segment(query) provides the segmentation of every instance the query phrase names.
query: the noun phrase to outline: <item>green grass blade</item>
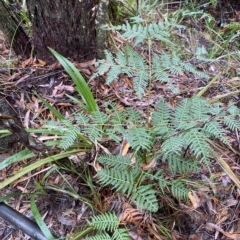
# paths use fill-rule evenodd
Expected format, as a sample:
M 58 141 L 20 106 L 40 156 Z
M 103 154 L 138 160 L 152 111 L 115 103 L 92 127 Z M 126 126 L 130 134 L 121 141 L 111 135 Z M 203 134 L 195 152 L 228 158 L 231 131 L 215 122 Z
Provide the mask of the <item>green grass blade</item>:
M 96 111 L 97 111 L 98 107 L 94 98 L 91 91 L 86 82 L 76 67 L 71 62 L 61 55 L 54 50 L 50 48 L 48 48 L 51 52 L 57 59 L 61 64 L 70 76 L 75 84 L 76 85 L 76 89 L 83 99 L 86 105 L 85 108 L 89 113 Z
M 35 219 L 35 220 L 37 223 L 42 232 L 48 240 L 55 240 L 56 238 L 52 235 L 50 231 L 43 220 L 38 210 L 34 200 L 35 194 L 31 197 L 30 202 L 31 210 Z
M 24 175 L 37 168 L 44 164 L 45 164 L 65 158 L 70 156 L 76 153 L 80 152 L 79 148 L 78 150 L 67 151 L 67 152 L 62 153 L 39 160 L 36 162 L 32 163 L 32 164 L 25 167 L 18 172 L 16 174 L 0 183 L 0 189 L 2 189 L 8 185 L 15 181 Z
M 37 96 L 47 107 L 59 120 L 64 120 L 65 118 L 62 114 L 53 107 L 43 98 L 38 94 L 35 92 L 35 96 L 36 94 Z
M 36 155 L 29 150 L 27 149 L 24 150 L 23 150 L 7 158 L 1 162 L 0 163 L 0 171 L 4 168 L 8 166 L 13 163 L 24 160 L 28 159 Z

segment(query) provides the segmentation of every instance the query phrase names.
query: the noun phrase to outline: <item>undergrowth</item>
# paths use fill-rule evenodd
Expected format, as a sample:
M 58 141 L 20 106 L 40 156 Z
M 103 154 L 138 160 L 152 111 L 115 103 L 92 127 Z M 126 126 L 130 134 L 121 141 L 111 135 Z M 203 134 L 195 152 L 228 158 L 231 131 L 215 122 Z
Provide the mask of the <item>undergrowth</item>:
M 84 145 L 88 150 L 96 146 L 100 146 L 100 151 L 94 160 L 100 164 L 96 175 L 97 183 L 100 187 L 110 186 L 117 193 L 126 198 L 129 204 L 143 212 L 157 213 L 160 207 L 159 203 L 162 196 L 171 194 L 176 200 L 188 200 L 188 195 L 192 188 L 185 183 L 189 181 L 188 174 L 199 171 L 202 165 L 209 167 L 211 159 L 218 156 L 214 147 L 214 140 L 231 147 L 226 127 L 231 130 L 240 129 L 239 117 L 240 111 L 231 101 L 227 107 L 220 103 L 211 103 L 199 94 L 190 98 L 183 98 L 174 106 L 163 96 L 155 103 L 151 105 L 149 100 L 146 111 L 139 110 L 133 107 L 120 108 L 117 103 L 111 101 L 105 102 L 100 110 L 89 88 L 82 77 L 72 63 L 56 52 L 51 50 L 70 75 L 76 85 L 76 89 L 84 101 L 69 97 L 80 104 L 83 110 L 65 118 L 49 104 L 43 101 L 57 117 L 57 121 L 52 120 L 45 124 L 45 133 L 58 135 L 62 139 L 58 142 L 58 147 L 70 154 L 79 148 L 84 152 Z M 202 78 L 209 79 L 208 75 L 195 67 L 196 63 L 208 64 L 215 61 L 204 47 L 196 47 L 194 52 L 183 53 L 182 48 L 174 39 L 176 32 L 186 30 L 183 25 L 178 24 L 176 20 L 165 15 L 160 22 L 150 22 L 140 16 L 131 18 L 131 21 L 120 26 L 104 26 L 108 30 L 113 32 L 125 43 L 115 52 L 105 51 L 106 59 L 97 61 L 96 66 L 98 71 L 91 77 L 94 79 L 101 75 L 107 74 L 106 83 L 111 84 L 116 79 L 120 81 L 122 76 L 127 76 L 133 80 L 134 90 L 139 101 L 144 97 L 150 99 L 152 86 L 158 82 L 167 87 L 172 94 L 180 94 L 181 90 L 173 80 L 172 75 L 180 77 L 184 73 Z M 104 213 L 88 219 L 89 229 L 97 230 L 98 234 L 87 239 L 131 239 L 115 213 Z M 127 154 L 111 154 L 111 149 L 104 151 L 109 141 L 121 145 L 124 139 L 131 146 Z M 167 167 L 161 169 L 157 167 L 164 161 Z M 166 177 L 169 173 L 171 177 Z
M 157 212 L 159 208 L 159 200 L 163 194 L 171 193 L 174 198 L 186 200 L 191 189 L 186 184 L 189 173 L 198 172 L 202 164 L 209 166 L 211 159 L 217 157 L 214 147 L 213 140 L 217 140 L 230 147 L 226 127 L 232 130 L 240 129 L 239 118 L 239 110 L 231 101 L 227 107 L 219 103 L 212 104 L 199 95 L 189 98 L 185 98 L 174 107 L 163 97 L 155 104 L 154 108 L 148 107 L 146 116 L 143 116 L 142 112 L 132 107 L 127 107 L 123 110 L 114 102 L 109 101 L 104 104 L 105 109 L 89 112 L 84 111 L 74 113 L 67 119 L 59 121 L 52 121 L 47 124 L 49 131 L 61 129 L 62 138 L 59 145 L 63 150 L 71 149 L 79 139 L 79 134 L 83 135 L 88 141 L 94 144 L 105 142 L 115 142 L 120 144 L 124 138 L 131 147 L 131 151 L 126 157 L 120 154 L 100 153 L 95 160 L 102 165 L 97 174 L 98 183 L 103 187 L 110 185 L 114 190 L 127 198 L 129 203 L 136 207 L 141 211 Z M 168 86 L 169 90 L 176 94 L 180 93 L 178 86 L 173 83 L 171 75 L 180 75 L 185 72 L 204 78 L 210 78 L 204 72 L 197 70 L 191 61 L 194 57 L 196 61 L 207 63 L 214 61 L 208 57 L 207 50 L 203 47 L 197 48 L 194 56 L 190 56 L 189 60 L 181 54 L 179 47 L 171 39 L 174 29 L 185 29 L 166 17 L 163 22 L 149 24 L 139 17 L 134 17 L 131 23 L 127 23 L 120 26 L 108 28 L 108 30 L 115 31 L 127 43 L 116 53 L 105 51 L 106 59 L 98 61 L 96 65 L 98 70 L 92 78 L 107 73 L 107 85 L 122 75 L 126 75 L 132 78 L 134 83 L 134 88 L 139 99 L 150 94 L 151 85 L 158 81 Z M 117 228 L 119 222 L 115 215 L 109 214 L 104 214 L 93 218 L 93 227 L 101 230 L 99 235 L 88 239 L 128 239 L 125 229 Z M 153 50 L 153 44 L 156 40 L 165 49 L 160 52 Z M 148 46 L 148 52 L 144 55 L 137 50 L 139 45 Z M 162 161 L 167 163 L 168 168 L 159 170 L 157 166 Z M 170 170 L 172 179 L 165 179 L 166 174 Z M 112 238 L 108 235 L 107 231 L 114 232 Z M 115 233 L 121 234 L 116 238 Z

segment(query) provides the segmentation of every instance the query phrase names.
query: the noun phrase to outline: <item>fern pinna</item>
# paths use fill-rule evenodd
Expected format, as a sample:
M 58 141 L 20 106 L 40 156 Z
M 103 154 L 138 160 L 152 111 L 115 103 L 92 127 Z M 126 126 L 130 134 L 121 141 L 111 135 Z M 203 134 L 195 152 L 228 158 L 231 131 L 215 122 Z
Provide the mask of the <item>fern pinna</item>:
M 85 240 L 129 240 L 131 239 L 128 233 L 127 229 L 120 227 L 120 221 L 117 216 L 113 213 L 108 212 L 103 214 L 95 216 L 92 217 L 91 220 L 88 220 L 88 224 L 98 231 L 98 232 L 95 236 L 89 237 Z

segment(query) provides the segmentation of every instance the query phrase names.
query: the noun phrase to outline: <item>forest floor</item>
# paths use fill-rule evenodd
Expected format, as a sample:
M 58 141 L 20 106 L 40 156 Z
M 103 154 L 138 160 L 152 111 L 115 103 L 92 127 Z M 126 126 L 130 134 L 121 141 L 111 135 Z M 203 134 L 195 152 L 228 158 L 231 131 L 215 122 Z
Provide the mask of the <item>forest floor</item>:
M 218 161 L 213 159 L 210 166 L 211 176 L 208 168 L 203 166 L 201 171 L 193 173 L 190 177 L 191 181 L 202 181 L 202 185 L 191 196 L 189 202 L 177 200 L 171 196 L 163 195 L 161 201 L 161 210 L 152 215 L 146 213 L 139 215 L 134 209 L 128 214 L 134 216 L 128 223 L 130 228 L 129 233 L 132 239 L 139 240 L 161 239 L 186 240 L 211 240 L 215 239 L 224 240 L 231 239 L 240 240 L 240 191 L 238 183 L 240 178 L 240 143 L 239 132 L 232 132 L 230 141 L 234 150 L 226 148 L 219 148 L 218 151 L 231 171 L 232 175 L 223 170 Z M 71 102 L 64 94 L 74 95 L 73 83 L 61 66 L 57 63 L 50 66 L 36 59 L 30 59 L 23 61 L 18 61 L 5 42 L 4 36 L 0 33 L 0 81 L 1 97 L 6 98 L 11 105 L 16 109 L 24 127 L 33 129 L 37 129 L 47 121 L 53 119 L 54 115 L 49 110 L 34 93 L 35 91 L 49 102 L 63 114 L 70 114 L 80 107 Z M 60 237 L 68 236 L 84 229 L 86 221 L 93 212 L 86 203 L 65 192 L 57 191 L 45 184 L 44 188 L 48 195 L 36 196 L 35 200 L 39 210 L 51 232 Z M 108 100 L 116 101 L 123 109 L 127 106 L 133 106 L 142 111 L 150 99 L 142 99 L 136 102 L 136 96 L 128 89 L 132 89 L 132 79 L 123 76 L 120 81 L 115 81 L 110 85 L 106 85 L 104 76 L 96 80 L 90 81 L 89 85 L 100 107 Z M 240 102 L 239 95 L 240 75 L 239 77 L 240 63 L 237 59 L 232 61 L 228 73 L 223 71 L 227 64 L 224 60 L 220 65 L 213 65 L 214 70 L 210 75 L 221 72 L 219 80 L 212 85 L 203 96 L 208 99 L 219 99 L 227 105 L 230 100 L 237 104 Z M 12 207 L 26 216 L 33 218 L 30 208 L 30 196 L 20 194 L 34 192 L 41 184 L 50 164 L 47 164 L 23 177 L 6 187 L 0 190 L 0 197 L 17 192 L 21 195 L 10 198 L 8 202 Z M 65 189 L 67 180 L 78 194 L 86 198 L 94 198 L 92 192 L 80 176 L 85 174 L 86 167 L 72 159 L 67 158 L 55 164 L 60 167 L 61 171 L 52 171 L 47 183 L 53 183 L 61 189 Z M 180 100 L 197 94 L 207 83 L 198 77 L 190 81 L 187 74 L 173 78 L 183 91 L 177 96 L 167 91 L 163 85 L 156 83 L 152 91 L 151 98 L 153 104 L 163 95 L 175 106 Z M 116 204 L 125 204 L 123 199 L 119 199 L 113 194 L 111 188 L 107 187 L 98 192 L 99 196 L 95 198 L 97 209 L 107 210 L 112 209 L 120 211 Z M 0 240 L 12 239 L 27 240 L 28 236 L 0 218 Z M 12 164 L 0 172 L 0 181 L 4 180 L 18 172 L 23 166 L 38 160 L 38 155 L 30 160 L 25 160 Z M 95 71 L 94 61 L 90 61 L 86 63 L 75 63 L 87 81 Z M 0 162 L 25 147 L 19 143 L 15 148 L 0 154 Z M 191 41 L 203 43 L 207 47 L 209 42 L 196 34 Z M 227 18 L 239 23 L 238 11 Z M 65 166 L 71 162 L 75 164 L 75 168 L 79 174 L 75 173 Z M 86 166 L 93 177 L 96 171 L 90 165 Z M 119 147 L 114 145 L 108 145 L 109 151 L 113 152 Z M 84 159 L 91 158 L 91 153 L 82 153 Z M 47 140 L 48 136 L 40 136 L 33 134 L 43 140 Z M 217 19 L 221 18 L 215 11 L 213 15 Z M 234 7 L 238 8 L 237 1 L 233 1 Z M 164 232 L 170 232 L 169 237 L 165 236 Z M 188 23 L 190 28 L 196 23 Z M 232 178 L 236 178 L 235 183 Z

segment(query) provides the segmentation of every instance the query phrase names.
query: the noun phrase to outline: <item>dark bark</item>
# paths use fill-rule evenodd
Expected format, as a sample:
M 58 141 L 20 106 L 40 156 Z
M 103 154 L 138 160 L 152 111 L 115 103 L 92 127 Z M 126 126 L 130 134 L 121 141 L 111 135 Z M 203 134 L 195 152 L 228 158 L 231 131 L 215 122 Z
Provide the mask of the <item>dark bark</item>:
M 19 14 L 19 12 L 15 11 L 15 8 L 11 7 L 12 6 L 7 4 L 3 1 L 0 1 L 0 28 L 6 37 L 9 43 L 16 54 L 17 55 L 25 56 L 26 58 L 30 57 L 31 51 L 31 45 L 30 40 L 24 29 L 20 24 L 22 20 Z
M 44 0 L 27 0 L 27 5 L 29 13 L 32 17 L 31 21 L 34 35 L 33 37 L 34 49 L 37 55 L 37 57 L 49 63 L 56 61 L 47 48 L 49 46 L 64 56 L 69 58 L 74 61 L 83 61 L 93 59 L 96 55 L 96 41 L 95 18 L 97 8 L 96 7 L 98 0 Z

